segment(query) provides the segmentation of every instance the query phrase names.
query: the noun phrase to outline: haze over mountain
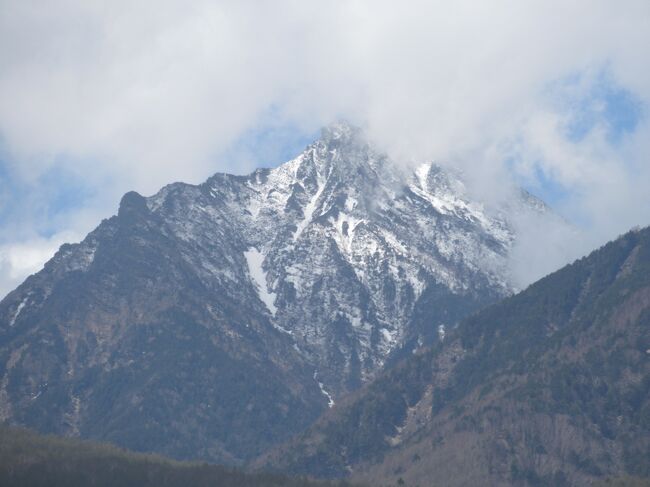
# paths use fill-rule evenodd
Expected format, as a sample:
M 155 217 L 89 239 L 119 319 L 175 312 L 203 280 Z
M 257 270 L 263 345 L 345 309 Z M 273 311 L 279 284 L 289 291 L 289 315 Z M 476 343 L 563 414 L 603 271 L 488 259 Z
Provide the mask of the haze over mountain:
M 191 7 L 179 0 L 112 1 L 110 7 L 78 0 L 47 2 L 23 1 L 0 4 L 0 45 L 12 47 L 0 50 L 0 293 L 2 297 L 43 266 L 63 242 L 79 242 L 102 219 L 114 214 L 118 199 L 131 188 L 149 196 L 171 180 L 201 183 L 216 171 L 245 175 L 260 166 L 275 166 L 297 154 L 323 126 L 342 117 L 361 125 L 399 162 L 431 160 L 463 168 L 488 198 L 501 193 L 505 179 L 523 185 L 584 231 L 586 244 L 571 240 L 571 255 L 555 256 L 542 231 L 530 242 L 537 245 L 537 272 L 524 274 L 527 284 L 645 220 L 649 211 L 650 69 L 645 46 L 650 45 L 650 8 L 647 0 L 586 0 L 564 1 L 530 0 L 524 3 L 412 0 L 406 6 L 390 0 L 314 3 L 283 0 L 272 2 L 195 0 Z
M 650 482 L 649 230 L 650 192 L 650 0 L 570 0 L 412 0 L 296 1 L 222 0 L 0 1 L 0 483 L 127 484 L 259 483 L 305 485 L 366 482 L 368 486 L 627 487 Z
M 523 213 L 553 217 L 544 204 L 522 190 L 498 209 L 471 199 L 460 174 L 425 161 L 409 171 L 374 148 L 357 128 L 341 122 L 331 126 L 298 157 L 274 169 L 260 169 L 247 176 L 217 174 L 198 186 L 174 182 L 147 199 L 133 192 L 124 195 L 117 215 L 104 221 L 79 244 L 64 245 L 42 271 L 30 277 L 0 303 L 0 419 L 44 431 L 107 440 L 137 450 L 157 451 L 181 458 L 201 458 L 230 463 L 246 461 L 308 426 L 324 410 L 374 377 L 386 364 L 439 339 L 462 317 L 513 292 L 510 254 L 519 239 L 513 220 Z
M 446 333 L 444 341 L 409 358 L 322 417 L 315 425 L 284 447 L 258 461 L 258 465 L 326 477 L 351 477 L 371 483 L 405 481 L 407 485 L 575 486 L 590 485 L 599 477 L 631 475 L 650 478 L 650 227 L 631 232 L 541 280 L 524 291 L 474 314 Z

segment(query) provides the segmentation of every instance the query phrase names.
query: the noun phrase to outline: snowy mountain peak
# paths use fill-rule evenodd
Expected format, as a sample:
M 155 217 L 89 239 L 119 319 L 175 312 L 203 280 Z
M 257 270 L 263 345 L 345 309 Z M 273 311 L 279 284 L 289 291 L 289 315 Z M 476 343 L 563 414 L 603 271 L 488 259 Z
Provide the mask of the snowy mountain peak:
M 0 385 L 0 419 L 30 426 L 56 425 L 61 432 L 118 441 L 125 446 L 150 436 L 154 444 L 136 443 L 138 448 L 229 462 L 241 461 L 300 430 L 349 391 L 357 389 L 391 363 L 425 345 L 444 339 L 462 317 L 512 292 L 508 259 L 518 238 L 511 215 L 523 209 L 547 210 L 523 191 L 499 211 L 489 210 L 468 192 L 461 174 L 426 161 L 416 166 L 397 164 L 368 141 L 362 130 L 343 122 L 324 128 L 322 136 L 293 159 L 273 169 L 259 169 L 244 177 L 218 173 L 199 186 L 174 182 L 148 198 L 132 192 L 124 195 L 117 215 L 102 222 L 81 244 L 64 245 L 50 262 L 0 303 L 0 366 L 9 371 Z M 197 418 L 213 427 L 193 429 Z M 177 422 L 159 421 L 160 417 L 182 418 Z M 107 400 L 105 390 L 116 395 Z
M 517 236 L 506 212 L 492 213 L 468 194 L 461 174 L 426 161 L 412 168 L 399 166 L 367 140 L 362 130 L 343 121 L 324 128 L 322 137 L 307 147 L 298 157 L 273 169 L 257 171 L 244 179 L 225 176 L 211 181 L 212 204 L 232 224 L 245 249 L 258 248 L 267 288 L 257 285 L 250 293 L 264 312 L 271 311 L 273 325 L 291 332 L 296 347 L 317 364 L 322 381 L 334 396 L 349 387 L 344 382 L 359 383 L 371 377 L 393 353 L 411 343 L 425 343 L 438 339 L 438 325 L 448 323 L 482 303 L 510 293 L 513 288 L 509 278 L 508 254 Z M 531 207 L 531 202 L 522 197 L 510 206 Z M 451 309 L 445 301 L 475 303 Z M 442 308 L 426 310 L 428 305 Z
M 258 278 L 249 294 L 264 312 L 271 312 L 272 325 L 291 333 L 295 346 L 319 367 L 320 378 L 333 396 L 371 377 L 393 353 L 410 343 L 425 343 L 438 339 L 438 325 L 451 322 L 482 303 L 510 293 L 513 288 L 509 280 L 507 258 L 516 236 L 506 214 L 490 214 L 480 202 L 471 200 L 460 174 L 426 161 L 412 169 L 400 167 L 370 144 L 361 130 L 343 121 L 323 129 L 323 136 L 291 161 L 269 170 L 260 170 L 243 179 L 225 176 L 211 181 L 212 206 L 227 221 L 245 249 L 256 248 L 254 274 L 250 250 L 246 250 L 249 273 L 264 277 L 266 289 Z M 446 301 L 467 303 L 462 307 L 450 309 Z M 530 205 L 523 199 L 512 205 Z M 429 304 L 440 309 L 425 309 Z
M 350 141 L 357 140 L 361 137 L 363 132 L 361 128 L 354 125 L 345 120 L 340 120 L 325 127 L 321 130 L 321 140 L 329 142 L 340 141 L 343 143 L 349 143 Z
M 439 339 L 439 325 L 449 325 L 478 307 L 510 293 L 513 288 L 509 278 L 508 255 L 517 237 L 507 212 L 490 213 L 467 193 L 461 175 L 426 161 L 413 168 L 399 166 L 367 140 L 362 130 L 342 121 L 323 129 L 322 137 L 307 147 L 299 156 L 275 168 L 257 170 L 248 176 L 215 175 L 202 185 L 172 184 L 146 199 L 132 192 L 124 197 L 118 218 L 130 232 L 147 232 L 145 240 L 153 235 L 174 248 L 174 256 L 195 279 L 210 292 L 243 306 L 256 318 L 255 325 L 276 332 L 319 371 L 319 379 L 333 399 L 368 380 L 396 354 Z M 90 271 L 102 250 L 120 232 L 107 225 L 100 238 L 94 233 L 78 246 L 70 246 L 50 263 L 63 273 L 75 270 Z M 10 306 L 17 326 L 31 311 L 29 303 L 15 312 L 25 294 Z M 532 203 L 523 197 L 511 203 L 512 208 L 530 207 Z M 144 248 L 157 248 L 157 244 L 142 244 Z

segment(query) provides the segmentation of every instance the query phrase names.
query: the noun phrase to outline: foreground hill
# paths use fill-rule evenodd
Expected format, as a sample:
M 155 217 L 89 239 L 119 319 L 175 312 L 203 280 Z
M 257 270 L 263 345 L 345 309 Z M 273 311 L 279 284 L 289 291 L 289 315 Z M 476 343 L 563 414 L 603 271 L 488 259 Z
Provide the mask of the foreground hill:
M 124 196 L 117 215 L 104 221 L 80 244 L 64 245 L 49 263 L 0 302 L 0 420 L 50 433 L 104 440 L 135 450 L 157 452 L 182 459 L 200 459 L 233 464 L 243 463 L 310 425 L 329 406 L 376 375 L 397 353 L 437 340 L 439 326 L 449 325 L 467 314 L 512 292 L 508 266 L 510 252 L 517 239 L 513 213 L 546 214 L 545 206 L 525 193 L 516 194 L 504 209 L 491 211 L 471 198 L 459 175 L 426 162 L 408 171 L 376 150 L 356 128 L 340 123 L 329 128 L 297 158 L 273 169 L 258 170 L 247 176 L 217 174 L 201 185 L 171 184 L 149 199 L 132 192 Z
M 465 319 L 455 330 L 449 330 L 443 342 L 427 352 L 413 356 L 372 383 L 354 397 L 336 407 L 291 444 L 258 462 L 284 471 L 332 477 L 350 476 L 368 481 L 402 481 L 409 485 L 463 486 L 468 485 L 589 485 L 597 478 L 626 475 L 650 478 L 650 228 L 631 232 L 529 287 L 524 291 Z
M 229 468 L 212 465 L 172 461 L 160 456 L 137 454 L 108 445 L 77 440 L 38 435 L 27 430 L 0 427 L 0 486 L 40 487 L 188 487 L 345 487 L 347 483 L 317 482 L 268 474 L 248 474 Z

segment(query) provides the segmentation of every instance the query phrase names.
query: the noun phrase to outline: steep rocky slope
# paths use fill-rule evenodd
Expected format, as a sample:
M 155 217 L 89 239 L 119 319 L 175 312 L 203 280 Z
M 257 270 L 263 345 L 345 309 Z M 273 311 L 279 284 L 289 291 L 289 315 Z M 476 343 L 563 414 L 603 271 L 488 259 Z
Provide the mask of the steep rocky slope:
M 407 485 L 591 485 L 594 479 L 625 474 L 650 478 L 650 227 L 626 235 L 540 281 L 516 295 L 475 314 L 447 332 L 444 342 L 399 364 L 333 410 L 287 446 L 261 459 L 257 464 L 328 477 L 352 476 L 372 483 L 405 481 Z
M 137 450 L 152 450 L 184 457 L 205 457 L 233 463 L 311 421 L 323 406 L 322 396 L 307 365 L 284 334 L 272 327 L 266 315 L 244 305 L 233 295 L 201 279 L 183 258 L 177 240 L 169 237 L 166 222 L 149 210 L 143 197 L 131 193 L 123 199 L 118 216 L 104 222 L 80 246 L 64 246 L 42 272 L 30 278 L 1 304 L 5 316 L 9 316 L 0 334 L 2 374 L 0 408 L 3 420 L 36 428 L 41 431 L 63 433 L 113 441 Z
M 376 150 L 358 129 L 343 123 L 324 129 L 322 137 L 296 158 L 274 169 L 261 169 L 247 176 L 217 174 L 199 186 L 173 183 L 148 199 L 132 192 L 124 196 L 117 216 L 104 221 L 80 244 L 64 245 L 42 271 L 28 279 L 0 303 L 0 420 L 45 431 L 113 441 L 129 448 L 232 463 L 243 462 L 310 424 L 322 411 L 375 376 L 389 360 L 436 341 L 443 330 L 472 311 L 512 292 L 507 257 L 517 237 L 510 217 L 520 211 L 546 212 L 544 205 L 523 192 L 502 209 L 490 211 L 469 196 L 461 175 L 426 162 L 412 170 L 397 164 Z

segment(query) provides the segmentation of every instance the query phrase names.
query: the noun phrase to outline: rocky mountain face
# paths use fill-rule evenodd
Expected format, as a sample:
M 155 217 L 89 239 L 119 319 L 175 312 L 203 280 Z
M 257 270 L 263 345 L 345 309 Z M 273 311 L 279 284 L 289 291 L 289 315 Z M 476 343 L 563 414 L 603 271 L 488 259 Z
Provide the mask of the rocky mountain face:
M 152 450 L 178 457 L 240 464 L 309 425 L 323 410 L 374 377 L 388 363 L 424 345 L 435 343 L 453 324 L 476 309 L 512 293 L 507 257 L 517 237 L 510 217 L 516 211 L 546 212 L 544 205 L 523 192 L 500 211 L 490 211 L 469 197 L 461 175 L 427 162 L 406 170 L 375 149 L 357 128 L 338 123 L 324 130 L 322 137 L 296 158 L 274 169 L 260 169 L 247 176 L 217 174 L 199 186 L 173 183 L 148 199 L 132 192 L 123 197 L 117 216 L 104 221 L 78 245 L 64 245 L 42 271 L 30 277 L 0 303 L 0 420 L 46 431 L 111 441 L 135 450 Z
M 429 350 L 413 355 L 331 410 L 303 434 L 284 447 L 260 459 L 257 465 L 327 477 L 350 476 L 370 483 L 418 485 L 565 486 L 593 485 L 594 481 L 609 476 L 650 476 L 650 228 L 631 232 L 529 287 L 524 291 L 487 308 L 466 319 Z

